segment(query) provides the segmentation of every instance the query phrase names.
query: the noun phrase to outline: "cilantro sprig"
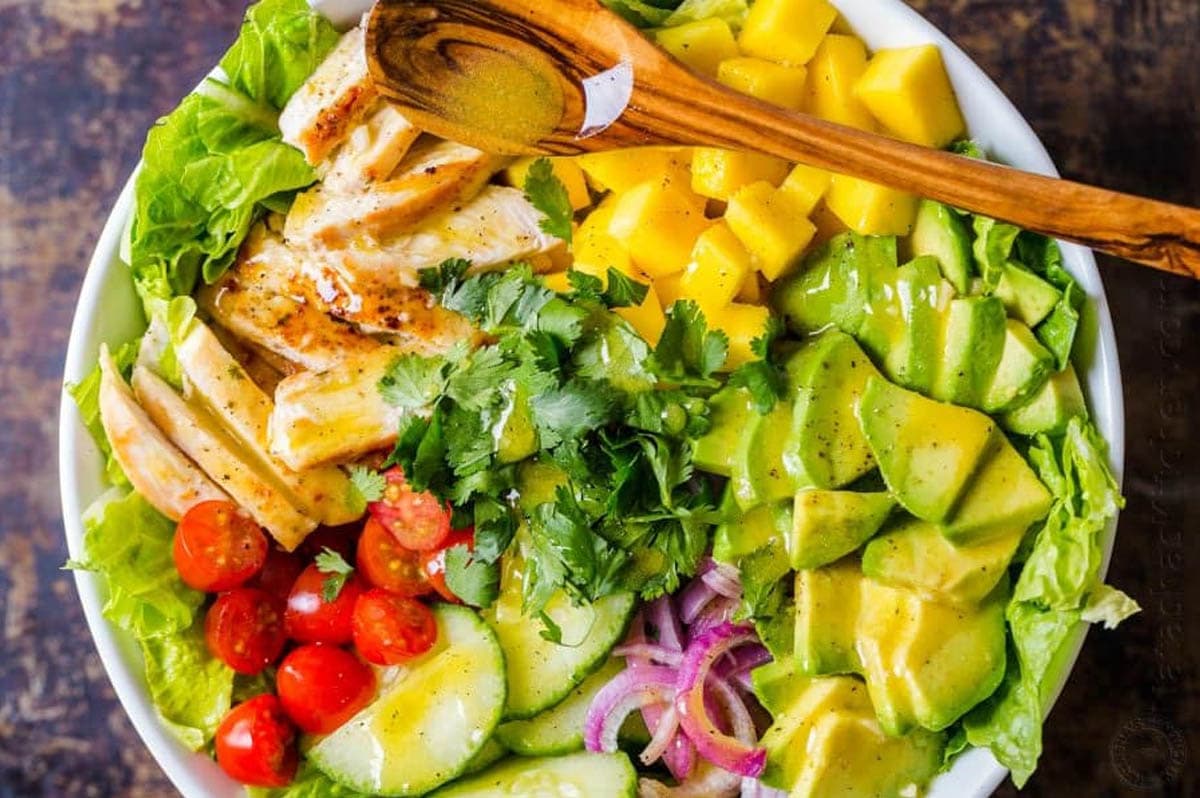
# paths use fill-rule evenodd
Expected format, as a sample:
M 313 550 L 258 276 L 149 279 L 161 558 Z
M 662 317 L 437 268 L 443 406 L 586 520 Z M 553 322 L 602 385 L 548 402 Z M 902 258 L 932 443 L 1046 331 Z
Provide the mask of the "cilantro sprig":
M 326 576 L 322 583 L 322 598 L 327 603 L 331 603 L 337 599 L 350 576 L 355 570 L 339 553 L 326 546 L 315 558 L 315 563 L 318 571 Z
M 523 189 L 526 198 L 543 216 L 539 223 L 540 229 L 547 234 L 555 236 L 568 244 L 572 243 L 572 225 L 574 213 L 566 187 L 554 173 L 552 163 L 546 158 L 539 158 L 532 163 L 526 174 Z

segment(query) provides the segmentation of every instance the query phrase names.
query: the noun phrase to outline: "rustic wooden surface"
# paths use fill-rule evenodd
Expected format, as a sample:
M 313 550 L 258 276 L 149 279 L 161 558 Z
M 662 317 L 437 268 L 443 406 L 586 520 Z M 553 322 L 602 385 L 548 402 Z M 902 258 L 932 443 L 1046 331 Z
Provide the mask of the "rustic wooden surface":
M 134 163 L 146 128 L 199 80 L 229 41 L 240 17 L 241 0 L 0 0 L 0 474 L 0 798 L 173 795 L 171 787 L 138 740 L 116 702 L 90 642 L 70 578 L 58 569 L 65 557 L 55 475 L 56 409 L 68 327 L 87 259 L 106 212 Z M 1200 635 L 1195 634 L 1200 602 L 1200 537 L 1200 422 L 1193 406 L 1200 393 L 1200 284 L 1104 260 L 1101 265 L 1117 325 L 1129 413 L 1127 501 L 1110 578 L 1140 599 L 1146 611 L 1115 633 L 1094 632 L 1046 730 L 1046 754 L 1028 796 L 1200 795 Z M 1028 117 L 1068 176 L 1200 206 L 1200 3 L 1195 0 L 912 0 L 980 62 Z

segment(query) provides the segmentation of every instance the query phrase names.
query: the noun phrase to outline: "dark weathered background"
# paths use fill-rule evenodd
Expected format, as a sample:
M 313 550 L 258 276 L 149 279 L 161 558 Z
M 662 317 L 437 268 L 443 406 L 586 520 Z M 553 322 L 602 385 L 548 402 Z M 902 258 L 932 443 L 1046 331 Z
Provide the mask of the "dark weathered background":
M 95 656 L 69 576 L 57 570 L 65 558 L 55 476 L 55 414 L 69 321 L 91 247 L 112 201 L 136 159 L 145 129 L 200 79 L 230 40 L 241 14 L 242 0 L 0 0 L 0 409 L 0 796 L 168 796 L 173 790 L 141 745 L 119 707 Z M 1047 796 L 1200 795 L 1200 577 L 1200 430 L 1195 403 L 1200 397 L 1200 285 L 1105 260 L 1101 264 L 1117 324 L 1129 418 L 1128 497 L 1111 578 L 1141 600 L 1146 611 L 1115 633 L 1094 633 L 1047 728 L 1045 758 L 1027 793 Z M 1067 175 L 1200 206 L 1200 0 L 913 0 L 976 58 L 1027 115 Z

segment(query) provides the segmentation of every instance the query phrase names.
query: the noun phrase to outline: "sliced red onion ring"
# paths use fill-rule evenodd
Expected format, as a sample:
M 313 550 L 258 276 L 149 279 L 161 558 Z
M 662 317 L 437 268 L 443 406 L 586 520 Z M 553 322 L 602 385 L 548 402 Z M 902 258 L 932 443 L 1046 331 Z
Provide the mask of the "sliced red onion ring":
M 688 631 L 690 638 L 694 639 L 710 629 L 731 620 L 739 604 L 739 601 L 721 596 L 715 596 L 698 614 L 690 624 Z
M 585 743 L 588 751 L 610 753 L 617 751 L 618 733 L 627 716 L 633 711 L 651 704 L 666 704 L 673 700 L 677 691 L 676 674 L 673 669 L 654 666 L 644 666 L 623 671 L 611 680 L 598 692 L 589 708 L 585 721 L 584 732 Z
M 742 778 L 708 762 L 702 762 L 696 768 L 692 777 L 684 780 L 677 786 L 671 787 L 651 779 L 643 778 L 639 781 L 639 798 L 731 798 L 737 794 L 741 784 Z
M 618 656 L 649 661 L 677 668 L 681 664 L 683 655 L 681 651 L 672 650 L 660 645 L 646 642 L 640 643 L 626 643 L 615 648 L 612 653 Z
M 764 664 L 771 662 L 773 658 L 765 646 L 759 644 L 742 646 L 728 653 L 713 665 L 713 673 L 722 678 L 733 678 L 741 674 L 746 673 Z
M 680 617 L 684 624 L 692 624 L 706 607 L 718 596 L 717 592 L 701 578 L 689 583 L 679 595 Z
M 707 688 L 712 691 L 724 709 L 725 716 L 729 721 L 733 737 L 743 743 L 752 746 L 757 742 L 758 737 L 753 720 L 746 705 L 734 689 L 727 682 L 717 679 L 709 679 Z
M 647 644 L 646 627 L 647 621 L 654 626 L 659 642 L 657 647 L 678 652 L 681 659 L 683 646 L 683 634 L 669 597 L 661 597 L 649 605 L 635 619 L 626 645 Z M 675 778 L 682 780 L 690 775 L 695 765 L 696 757 L 695 748 L 685 736 L 677 732 L 677 714 L 673 723 L 676 733 L 669 739 L 662 757 L 664 763 Z M 661 726 L 668 705 L 651 703 L 643 706 L 641 710 L 643 721 L 653 736 Z M 630 669 L 654 667 L 648 658 L 632 655 L 626 659 Z
M 672 704 L 663 712 L 648 744 L 639 756 L 640 761 L 647 766 L 663 758 L 678 732 L 678 714 Z
M 684 647 L 684 634 L 669 596 L 664 596 L 657 599 L 646 608 L 645 621 L 655 627 L 658 643 L 667 648 L 682 651 Z
M 787 798 L 788 792 L 781 790 L 763 784 L 760 780 L 755 778 L 746 777 L 742 779 L 741 790 L 741 798 Z
M 731 575 L 727 567 L 718 566 L 700 576 L 702 581 L 717 593 L 727 598 L 740 599 L 742 594 L 742 588 L 735 570 Z

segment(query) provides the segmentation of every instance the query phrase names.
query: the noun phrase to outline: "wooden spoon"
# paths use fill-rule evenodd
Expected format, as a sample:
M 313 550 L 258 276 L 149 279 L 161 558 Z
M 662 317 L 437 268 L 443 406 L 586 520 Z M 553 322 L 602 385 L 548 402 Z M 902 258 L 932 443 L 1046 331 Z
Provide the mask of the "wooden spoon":
M 1029 173 L 929 149 L 831 123 L 750 98 L 696 74 L 654 45 L 643 34 L 594 0 L 377 0 L 369 19 L 366 42 L 370 73 L 384 96 L 401 107 L 414 124 L 437 135 L 493 151 L 517 154 L 567 154 L 651 145 L 709 146 L 755 151 L 870 180 L 1170 272 L 1200 278 L 1200 211 L 1193 209 Z

